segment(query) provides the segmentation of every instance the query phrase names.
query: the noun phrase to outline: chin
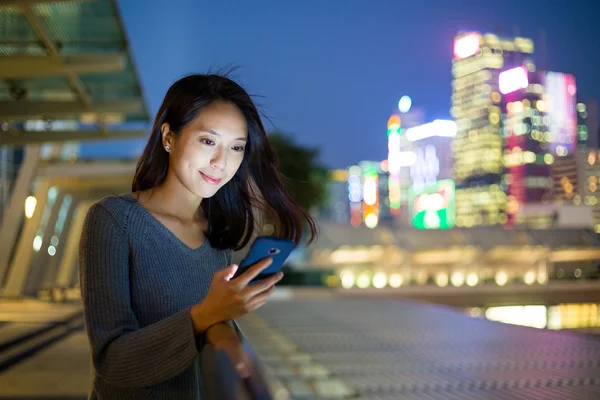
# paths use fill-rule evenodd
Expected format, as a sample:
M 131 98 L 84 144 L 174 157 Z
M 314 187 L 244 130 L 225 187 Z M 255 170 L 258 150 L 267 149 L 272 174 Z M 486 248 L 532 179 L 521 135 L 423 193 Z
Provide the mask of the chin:
M 222 185 L 217 186 L 213 186 L 203 185 L 196 191 L 194 191 L 195 194 L 200 197 L 204 199 L 205 198 L 209 198 L 213 196 L 221 189 Z

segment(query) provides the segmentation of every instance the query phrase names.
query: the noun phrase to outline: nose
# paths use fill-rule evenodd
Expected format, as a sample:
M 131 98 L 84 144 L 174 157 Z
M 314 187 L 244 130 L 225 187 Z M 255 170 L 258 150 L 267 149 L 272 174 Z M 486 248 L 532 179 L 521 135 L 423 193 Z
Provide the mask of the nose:
M 226 166 L 226 152 L 222 150 L 224 149 L 219 148 L 218 147 L 213 154 L 210 164 L 213 169 L 217 169 L 224 170 Z

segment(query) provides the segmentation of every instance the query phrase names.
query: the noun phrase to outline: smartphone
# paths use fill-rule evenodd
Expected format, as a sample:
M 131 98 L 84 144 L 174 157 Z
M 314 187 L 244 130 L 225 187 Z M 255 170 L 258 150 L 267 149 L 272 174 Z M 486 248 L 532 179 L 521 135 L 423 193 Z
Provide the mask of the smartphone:
M 275 274 L 281 270 L 286 260 L 289 256 L 296 245 L 293 240 L 283 239 L 267 236 L 262 236 L 255 239 L 247 255 L 240 263 L 239 268 L 234 277 L 234 278 L 244 273 L 250 266 L 263 259 L 269 257 L 273 259 L 272 263 L 253 280 L 250 283 L 259 281 Z

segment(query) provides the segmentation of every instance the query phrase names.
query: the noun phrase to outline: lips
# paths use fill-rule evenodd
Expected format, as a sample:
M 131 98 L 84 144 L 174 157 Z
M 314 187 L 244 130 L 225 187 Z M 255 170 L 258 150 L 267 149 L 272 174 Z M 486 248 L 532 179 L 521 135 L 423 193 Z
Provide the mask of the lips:
M 200 173 L 203 179 L 209 183 L 212 184 L 218 184 L 222 181 L 221 180 L 220 178 L 216 178 L 205 174 L 200 171 Z

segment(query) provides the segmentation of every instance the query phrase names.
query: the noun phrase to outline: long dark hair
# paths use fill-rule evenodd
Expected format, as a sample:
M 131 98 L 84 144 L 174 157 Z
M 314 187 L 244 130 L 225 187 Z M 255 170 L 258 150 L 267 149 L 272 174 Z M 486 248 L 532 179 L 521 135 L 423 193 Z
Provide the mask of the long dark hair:
M 164 123 L 168 123 L 173 133 L 178 136 L 184 127 L 195 119 L 203 108 L 216 101 L 223 101 L 235 104 L 243 114 L 247 123 L 248 137 L 243 162 L 232 179 L 213 196 L 202 200 L 201 207 L 209 223 L 209 227 L 206 235 L 212 247 L 220 249 L 240 249 L 248 243 L 254 233 L 255 225 L 253 206 L 275 220 L 277 236 L 293 240 L 298 244 L 302 238 L 304 222 L 308 224 L 310 231 L 309 243 L 316 238 L 316 224 L 309 214 L 286 191 L 277 167 L 278 162 L 275 154 L 270 145 L 257 108 L 248 93 L 238 84 L 225 76 L 213 74 L 193 74 L 185 77 L 175 82 L 169 89 L 156 116 L 149 140 L 138 162 L 132 185 L 132 191 L 149 190 L 161 184 L 166 179 L 169 163 L 169 157 L 162 144 L 161 128 Z

